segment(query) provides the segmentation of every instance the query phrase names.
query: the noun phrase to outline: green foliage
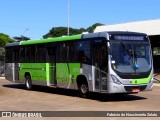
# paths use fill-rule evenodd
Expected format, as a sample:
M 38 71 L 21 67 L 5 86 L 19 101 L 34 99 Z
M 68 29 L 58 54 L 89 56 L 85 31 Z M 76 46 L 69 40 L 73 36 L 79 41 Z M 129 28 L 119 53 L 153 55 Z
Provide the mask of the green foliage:
M 7 35 L 3 33 L 0 33 L 0 61 L 3 61 L 4 59 L 4 47 L 6 43 L 10 43 L 14 41 Z
M 10 43 L 14 41 L 7 35 L 3 33 L 0 33 L 0 47 L 6 46 L 5 45 L 6 43 Z
M 92 33 L 93 33 L 96 27 L 99 26 L 104 25 L 100 23 L 96 23 L 91 26 L 87 28 L 87 32 Z
M 67 29 L 69 28 L 65 27 L 53 27 L 47 34 L 42 37 L 44 38 L 55 37 L 66 36 L 67 34 Z M 70 30 L 70 35 L 74 35 L 84 33 L 82 32 L 87 32 L 92 33 L 97 26 L 104 25 L 100 23 L 96 23 L 86 29 L 84 28 L 77 29 L 71 28 L 70 28 L 69 32 Z
M 67 29 L 69 28 L 65 27 L 54 27 L 56 28 L 52 28 L 49 32 L 48 34 L 47 32 L 47 34 L 42 37 L 44 38 L 55 37 L 66 36 L 67 34 Z M 69 29 L 70 35 L 74 35 L 79 34 L 86 31 L 85 30 L 84 28 L 78 29 L 71 28 Z
M 16 41 L 25 41 L 30 40 L 30 38 L 25 36 L 23 36 L 21 35 L 20 37 L 16 36 L 12 38 Z
M 0 61 L 3 61 L 4 59 L 5 51 L 3 47 L 0 47 Z

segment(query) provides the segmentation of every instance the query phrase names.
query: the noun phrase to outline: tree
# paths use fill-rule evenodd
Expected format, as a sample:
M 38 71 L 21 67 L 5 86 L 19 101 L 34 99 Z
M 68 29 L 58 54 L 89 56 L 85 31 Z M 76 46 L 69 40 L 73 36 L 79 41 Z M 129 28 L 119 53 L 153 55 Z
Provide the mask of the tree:
M 62 36 L 67 35 L 67 29 L 69 28 L 65 27 L 53 27 L 47 34 L 43 35 L 43 38 L 55 37 L 59 37 Z M 97 26 L 104 25 L 100 23 L 96 23 L 86 29 L 84 28 L 77 29 L 73 28 L 70 28 L 70 35 L 82 34 L 83 32 L 87 32 L 92 33 Z
M 10 43 L 14 41 L 7 35 L 3 33 L 0 33 L 0 61 L 3 61 L 4 59 L 4 47 L 6 43 Z
M 7 35 L 3 33 L 0 33 L 0 47 L 6 46 L 5 45 L 6 43 L 10 43 L 13 42 L 13 39 L 12 39 Z
M 69 28 L 65 27 L 53 27 L 47 34 L 42 37 L 44 38 L 55 37 L 66 36 L 67 34 L 67 29 Z M 70 35 L 81 34 L 83 32 L 85 32 L 85 29 L 83 28 L 78 29 L 70 28 Z
M 100 23 L 96 23 L 91 26 L 87 28 L 87 30 L 89 33 L 93 33 L 96 27 L 99 26 L 104 25 Z
M 2 47 L 0 47 L 0 61 L 4 61 L 5 49 Z
M 30 38 L 25 36 L 23 36 L 21 35 L 20 37 L 16 36 L 12 38 L 16 41 L 25 41 L 30 40 Z

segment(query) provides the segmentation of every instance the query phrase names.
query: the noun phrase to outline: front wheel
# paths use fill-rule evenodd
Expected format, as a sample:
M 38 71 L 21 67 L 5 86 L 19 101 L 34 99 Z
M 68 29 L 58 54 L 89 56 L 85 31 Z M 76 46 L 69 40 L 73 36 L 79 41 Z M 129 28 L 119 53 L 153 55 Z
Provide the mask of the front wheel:
M 32 88 L 32 81 L 30 76 L 26 76 L 25 79 L 25 86 L 27 90 L 31 90 Z
M 89 93 L 89 89 L 87 83 L 83 83 L 79 85 L 79 89 L 78 87 L 80 97 L 86 98 L 87 97 Z

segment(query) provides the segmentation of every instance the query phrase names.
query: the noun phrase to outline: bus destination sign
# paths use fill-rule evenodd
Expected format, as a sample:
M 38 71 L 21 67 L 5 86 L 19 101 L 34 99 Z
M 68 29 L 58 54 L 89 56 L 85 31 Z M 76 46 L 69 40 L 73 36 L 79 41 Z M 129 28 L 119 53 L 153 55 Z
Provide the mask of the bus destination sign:
M 113 35 L 109 38 L 112 40 L 128 40 L 129 42 L 129 40 L 142 41 L 146 40 L 146 36 L 141 36 L 127 35 Z

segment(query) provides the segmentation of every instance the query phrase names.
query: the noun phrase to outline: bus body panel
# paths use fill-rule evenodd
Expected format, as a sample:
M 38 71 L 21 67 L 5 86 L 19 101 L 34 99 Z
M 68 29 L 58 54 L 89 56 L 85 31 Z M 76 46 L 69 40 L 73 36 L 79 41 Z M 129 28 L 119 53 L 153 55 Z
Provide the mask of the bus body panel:
M 21 80 L 25 78 L 25 74 L 28 73 L 29 73 L 33 81 L 34 80 L 46 81 L 46 63 L 20 63 L 20 69 L 19 74 L 20 72 L 20 78 Z
M 13 82 L 13 63 L 5 63 L 5 78 L 8 80 Z
M 17 63 L 5 63 L 5 78 L 10 81 L 20 83 L 23 82 L 19 80 L 19 64 Z
M 76 80 L 78 75 L 80 75 L 80 63 L 56 63 L 56 75 L 57 83 L 57 87 L 71 89 L 77 89 L 77 85 Z

